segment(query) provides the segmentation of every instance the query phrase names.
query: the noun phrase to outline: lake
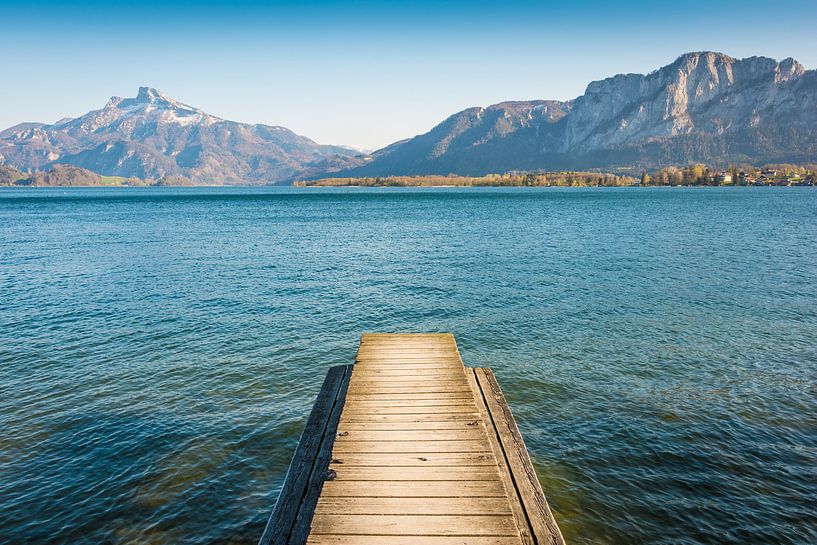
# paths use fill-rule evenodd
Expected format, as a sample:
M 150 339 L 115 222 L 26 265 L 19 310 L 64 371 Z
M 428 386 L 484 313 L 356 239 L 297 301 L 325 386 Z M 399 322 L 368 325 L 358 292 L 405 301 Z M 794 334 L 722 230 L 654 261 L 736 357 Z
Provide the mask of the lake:
M 300 434 L 328 366 L 352 363 L 360 335 L 367 331 L 452 331 L 467 366 L 492 366 L 513 410 L 561 529 L 572 544 L 816 543 L 817 534 L 817 192 L 812 188 L 422 189 L 164 188 L 0 189 L 0 533 L 5 544 L 257 544 Z

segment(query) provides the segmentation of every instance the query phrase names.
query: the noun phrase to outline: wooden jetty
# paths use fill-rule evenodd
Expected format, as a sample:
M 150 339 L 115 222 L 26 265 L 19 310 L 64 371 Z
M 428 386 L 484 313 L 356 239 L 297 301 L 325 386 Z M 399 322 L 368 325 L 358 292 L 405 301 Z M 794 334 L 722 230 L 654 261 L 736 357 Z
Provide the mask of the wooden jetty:
M 493 373 L 488 368 L 465 369 L 452 334 L 363 334 L 355 364 L 330 368 L 293 458 L 282 490 L 259 545 L 556 545 L 565 544 L 549 508 L 521 436 Z

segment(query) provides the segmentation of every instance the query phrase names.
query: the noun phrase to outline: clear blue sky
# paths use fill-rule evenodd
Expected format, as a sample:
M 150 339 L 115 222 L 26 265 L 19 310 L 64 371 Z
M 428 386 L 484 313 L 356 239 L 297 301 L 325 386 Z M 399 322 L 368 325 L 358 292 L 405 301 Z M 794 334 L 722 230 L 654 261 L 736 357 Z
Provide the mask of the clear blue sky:
M 110 96 L 135 96 L 139 85 L 153 86 L 178 99 L 222 117 L 239 121 L 282 125 L 319 142 L 374 148 L 426 131 L 455 110 L 507 100 L 540 98 L 567 99 L 578 97 L 590 81 L 623 72 L 650 72 L 687 51 L 716 50 L 738 57 L 761 55 L 781 59 L 792 55 L 810 69 L 817 67 L 817 4 L 814 0 L 649 2 L 640 0 L 556 2 L 513 1 L 393 2 L 182 2 L 145 0 L 141 2 L 63 2 L 31 0 L 15 2 L 0 0 L 0 128 L 24 121 L 52 121 L 102 107 Z

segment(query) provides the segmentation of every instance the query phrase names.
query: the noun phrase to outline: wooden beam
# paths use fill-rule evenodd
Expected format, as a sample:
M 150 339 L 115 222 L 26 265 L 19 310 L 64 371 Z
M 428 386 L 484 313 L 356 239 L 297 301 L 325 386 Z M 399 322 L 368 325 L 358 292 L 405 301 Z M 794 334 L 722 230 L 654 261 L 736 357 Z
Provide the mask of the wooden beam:
M 331 426 L 331 416 L 334 411 L 338 413 L 343 403 L 343 395 L 351 374 L 351 366 L 336 366 L 330 368 L 317 397 L 291 462 L 280 493 L 258 545 L 289 545 L 299 512 L 310 499 L 306 497 L 310 479 L 316 471 L 321 471 L 318 455 L 327 435 L 333 440 L 336 432 Z
M 479 368 L 474 370 L 477 381 L 482 392 L 512 476 L 514 485 L 520 497 L 537 545 L 564 545 L 564 540 L 552 514 L 542 489 L 525 445 L 508 405 L 492 371 L 486 368 Z

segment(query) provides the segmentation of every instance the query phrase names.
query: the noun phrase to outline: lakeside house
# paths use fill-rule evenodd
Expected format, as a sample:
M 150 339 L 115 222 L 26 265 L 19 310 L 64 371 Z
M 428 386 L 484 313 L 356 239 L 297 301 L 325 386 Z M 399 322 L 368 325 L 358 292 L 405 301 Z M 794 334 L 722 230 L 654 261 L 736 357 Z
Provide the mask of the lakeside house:
M 725 184 L 732 183 L 733 179 L 732 174 L 726 171 L 722 171 L 715 177 L 715 181 L 719 184 Z
M 749 185 L 755 183 L 755 180 L 753 176 L 744 171 L 740 171 L 739 176 L 739 182 L 743 185 Z

